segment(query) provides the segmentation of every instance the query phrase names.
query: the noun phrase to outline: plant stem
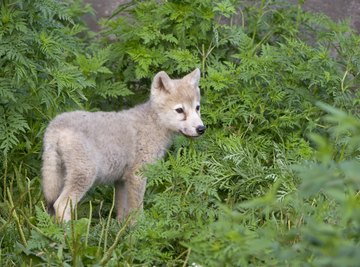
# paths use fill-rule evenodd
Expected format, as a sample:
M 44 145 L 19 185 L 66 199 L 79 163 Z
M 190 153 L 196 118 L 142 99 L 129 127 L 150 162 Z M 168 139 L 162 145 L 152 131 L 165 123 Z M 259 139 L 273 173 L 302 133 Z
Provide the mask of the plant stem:
M 5 157 L 4 162 L 4 169 L 3 184 L 3 198 L 5 201 L 6 197 L 6 191 L 7 185 L 6 187 L 7 181 L 6 183 L 7 177 L 7 157 Z
M 105 252 L 103 257 L 100 261 L 100 265 L 104 266 L 111 258 L 111 256 L 113 252 L 119 243 L 120 242 L 120 238 L 123 232 L 126 228 L 130 222 L 132 216 L 129 216 L 126 221 L 122 228 L 119 230 L 117 234 L 114 242 L 110 248 Z
M 88 245 L 88 239 L 90 231 L 90 227 L 92 218 L 92 203 L 91 200 L 89 204 L 90 206 L 89 217 L 88 221 L 89 220 L 87 227 L 86 235 L 85 240 L 85 247 L 89 246 Z
M 15 220 L 18 230 L 22 243 L 26 248 L 27 244 L 27 243 L 23 230 L 22 230 L 20 221 L 15 208 L 11 194 L 9 188 L 6 188 L 10 205 L 10 209 L 13 216 Z
M 347 68 L 344 74 L 342 79 L 341 80 L 341 89 L 343 93 L 345 92 L 346 88 L 344 84 L 345 84 L 345 80 L 349 71 Z
M 109 229 L 111 218 L 112 213 L 114 208 L 115 202 L 115 187 L 113 190 L 113 194 L 112 205 L 110 211 L 108 215 L 108 217 L 105 230 L 104 248 L 104 252 L 106 249 L 107 245 L 107 241 L 109 230 Z
M 191 249 L 190 247 L 187 251 L 187 254 L 185 260 L 183 264 L 183 267 L 187 266 L 187 262 L 188 262 L 191 251 Z

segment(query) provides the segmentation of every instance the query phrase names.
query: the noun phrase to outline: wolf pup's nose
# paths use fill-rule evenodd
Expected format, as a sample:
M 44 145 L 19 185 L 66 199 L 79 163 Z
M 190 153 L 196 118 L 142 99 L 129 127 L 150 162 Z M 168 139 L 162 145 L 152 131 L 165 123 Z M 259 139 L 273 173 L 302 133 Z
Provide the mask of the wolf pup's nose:
M 200 135 L 201 135 L 205 132 L 206 128 L 204 125 L 201 125 L 196 128 L 196 132 Z

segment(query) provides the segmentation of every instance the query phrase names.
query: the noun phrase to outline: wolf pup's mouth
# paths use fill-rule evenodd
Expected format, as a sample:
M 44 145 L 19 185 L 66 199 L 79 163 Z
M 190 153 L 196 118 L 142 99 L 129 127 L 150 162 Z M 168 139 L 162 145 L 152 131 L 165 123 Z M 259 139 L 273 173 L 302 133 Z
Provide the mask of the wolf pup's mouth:
M 190 138 L 196 138 L 200 136 L 201 135 L 190 135 L 186 134 L 181 130 L 179 130 L 179 134 L 180 133 L 184 136 Z

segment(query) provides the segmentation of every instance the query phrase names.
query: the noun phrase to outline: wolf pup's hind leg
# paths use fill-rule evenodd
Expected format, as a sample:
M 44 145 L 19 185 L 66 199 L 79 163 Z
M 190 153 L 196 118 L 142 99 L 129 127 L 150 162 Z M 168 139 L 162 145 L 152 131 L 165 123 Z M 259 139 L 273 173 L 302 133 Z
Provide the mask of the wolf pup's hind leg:
M 142 211 L 143 209 L 143 202 L 146 186 L 146 181 L 147 179 L 134 174 L 131 174 L 127 176 L 126 175 L 125 180 L 127 192 L 127 212 L 129 213 L 135 211 Z M 131 220 L 131 224 L 135 224 L 135 220 Z M 119 218 L 117 219 L 123 219 L 121 218 L 117 217 Z M 128 215 L 127 213 L 126 216 Z
M 127 187 L 125 181 L 121 180 L 120 180 L 115 183 L 115 201 L 117 214 L 117 218 L 119 222 L 123 221 L 126 217 L 127 216 L 129 211 L 128 207 L 128 203 L 127 196 L 128 195 L 127 191 Z
M 92 156 L 93 152 L 87 145 L 86 138 L 81 134 L 68 130 L 63 130 L 61 134 L 61 138 L 58 143 L 61 151 L 63 163 L 66 171 L 63 183 L 63 187 L 61 193 L 54 204 L 55 213 L 58 220 L 62 221 L 67 221 L 71 219 L 71 207 L 74 209 L 76 205 L 91 187 L 96 179 L 96 165 Z

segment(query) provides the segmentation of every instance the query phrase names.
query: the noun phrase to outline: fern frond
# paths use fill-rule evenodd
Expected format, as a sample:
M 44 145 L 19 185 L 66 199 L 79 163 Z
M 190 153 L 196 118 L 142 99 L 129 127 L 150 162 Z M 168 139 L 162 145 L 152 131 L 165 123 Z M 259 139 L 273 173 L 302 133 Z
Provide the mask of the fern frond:
M 198 58 L 193 55 L 189 50 L 184 50 L 176 49 L 168 51 L 165 55 L 171 60 L 168 61 L 175 62 L 176 62 L 175 69 L 181 73 L 186 72 L 192 69 L 194 66 L 199 64 L 199 62 Z
M 104 98 L 112 97 L 114 98 L 122 96 L 123 97 L 128 96 L 134 94 L 131 90 L 128 89 L 126 84 L 122 82 L 111 82 L 107 80 L 108 81 L 100 82 L 98 85 L 98 89 L 97 87 L 96 93 Z
M 0 107 L 0 148 L 5 155 L 14 147 L 19 143 L 19 135 L 25 133 L 29 129 L 29 125 L 23 115 L 11 109 L 10 110 L 6 110 Z

